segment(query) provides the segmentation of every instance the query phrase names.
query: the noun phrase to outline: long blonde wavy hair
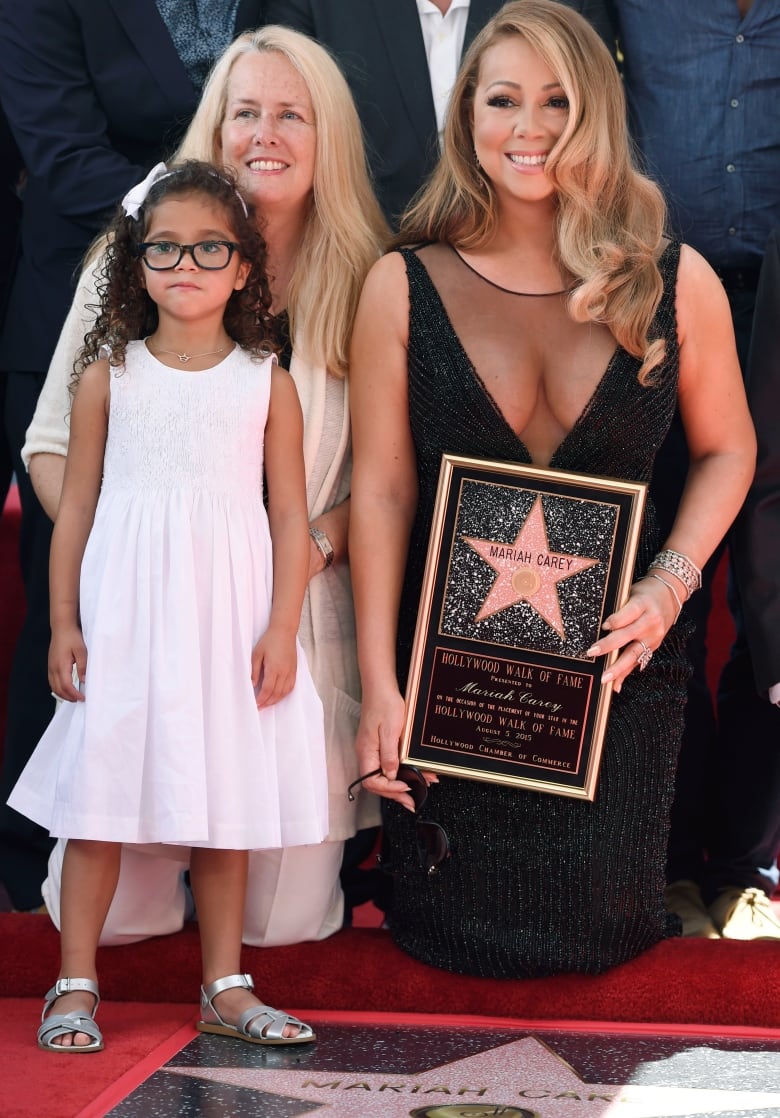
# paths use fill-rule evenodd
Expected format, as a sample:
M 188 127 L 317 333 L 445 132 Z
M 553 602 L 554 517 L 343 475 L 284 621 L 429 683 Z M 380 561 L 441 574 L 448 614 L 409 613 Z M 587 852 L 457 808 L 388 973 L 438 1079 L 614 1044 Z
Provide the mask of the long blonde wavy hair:
M 498 205 L 494 187 L 475 162 L 473 136 L 474 99 L 483 56 L 496 42 L 517 34 L 523 37 L 557 77 L 569 102 L 569 116 L 564 130 L 548 156 L 544 169 L 557 192 L 556 223 L 557 253 L 561 266 L 578 280 L 569 300 L 569 312 L 575 321 L 606 323 L 621 346 L 642 362 L 638 377 L 644 385 L 664 357 L 664 341 L 647 336 L 662 293 L 662 281 L 656 262 L 664 237 L 667 210 L 659 188 L 636 169 L 627 123 L 622 82 L 610 53 L 587 19 L 554 0 L 516 0 L 505 5 L 475 38 L 463 61 L 451 97 L 441 159 L 428 184 L 418 194 L 403 218 L 397 242 L 448 241 L 468 250 L 490 243 L 498 223 Z
M 367 273 L 386 245 L 389 232 L 370 183 L 360 122 L 349 87 L 336 62 L 322 46 L 304 35 L 284 27 L 271 25 L 240 35 L 213 66 L 194 117 L 174 159 L 206 159 L 218 164 L 223 162 L 220 135 L 226 109 L 228 79 L 235 61 L 244 54 L 275 52 L 285 57 L 304 79 L 313 103 L 316 131 L 315 165 L 312 202 L 288 287 L 290 333 L 295 349 L 313 363 L 325 365 L 333 375 L 346 375 L 350 337 L 360 292 Z

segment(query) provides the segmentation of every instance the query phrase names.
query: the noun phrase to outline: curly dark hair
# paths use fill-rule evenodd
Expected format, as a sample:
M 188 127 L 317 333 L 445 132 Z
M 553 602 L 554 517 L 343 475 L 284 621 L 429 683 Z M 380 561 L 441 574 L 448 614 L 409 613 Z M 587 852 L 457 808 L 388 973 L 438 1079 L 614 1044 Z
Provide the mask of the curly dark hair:
M 86 366 L 99 358 L 102 346 L 109 347 L 112 367 L 124 364 L 127 343 L 153 333 L 158 323 L 158 311 L 142 282 L 142 264 L 136 249 L 145 239 L 151 213 L 163 199 L 190 194 L 205 196 L 223 207 L 242 259 L 251 265 L 244 287 L 232 293 L 225 308 L 224 325 L 229 337 L 256 357 L 271 351 L 275 348 L 275 330 L 270 310 L 271 296 L 266 274 L 266 250 L 264 241 L 255 225 L 251 208 L 245 204 L 237 190 L 235 176 L 230 169 L 195 160 L 189 160 L 173 166 L 151 186 L 137 219 L 128 217 L 120 206 L 107 232 L 107 245 L 99 265 L 97 288 L 99 303 L 91 308 L 97 311 L 96 320 L 75 360 L 71 388 L 73 393 Z

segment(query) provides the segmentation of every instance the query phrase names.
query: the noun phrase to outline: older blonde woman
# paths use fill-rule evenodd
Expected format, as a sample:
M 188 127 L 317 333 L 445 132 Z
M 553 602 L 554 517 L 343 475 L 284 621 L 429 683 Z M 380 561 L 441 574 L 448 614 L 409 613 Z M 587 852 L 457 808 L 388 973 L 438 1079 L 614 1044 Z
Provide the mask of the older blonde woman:
M 740 507 L 753 471 L 755 448 L 723 286 L 698 253 L 664 238 L 665 208 L 659 191 L 632 166 L 620 78 L 607 50 L 583 18 L 551 0 L 524 0 L 506 5 L 473 42 L 454 87 L 440 166 L 401 226 L 402 249 L 376 263 L 366 283 L 354 331 L 352 377 L 355 462 L 350 544 L 364 698 L 358 745 L 366 786 L 388 798 L 386 828 L 397 870 L 391 926 L 397 943 L 416 957 L 447 969 L 493 976 L 530 976 L 567 971 L 597 972 L 634 956 L 668 934 L 663 894 L 666 838 L 687 673 L 683 633 L 673 624 L 702 567 Z M 430 788 L 424 813 L 448 834 L 452 856 L 432 878 L 418 864 L 410 787 L 398 778 L 398 743 L 404 708 L 401 687 L 407 668 L 442 453 L 518 462 L 580 473 L 646 481 L 678 402 L 690 447 L 691 467 L 676 521 L 666 542 L 660 540 L 651 508 L 642 526 L 634 586 L 587 655 L 618 653 L 602 680 L 615 688 L 595 802 L 445 777 Z M 545 623 L 524 601 L 505 612 L 503 624 L 521 634 Z
M 331 831 L 323 845 L 251 854 L 244 941 L 262 946 L 323 938 L 342 926 L 343 898 L 339 877 L 345 839 L 379 818 L 373 796 L 351 805 L 344 792 L 357 773 L 354 746 L 360 697 L 349 572 L 346 561 L 351 466 L 347 370 L 350 333 L 364 277 L 382 249 L 386 228 L 369 182 L 359 122 L 346 82 L 328 53 L 308 37 L 278 26 L 240 35 L 216 63 L 176 159 L 201 158 L 233 168 L 242 193 L 253 205 L 266 244 L 272 305 L 281 333 L 290 340 L 282 357 L 296 383 L 304 414 L 304 446 L 311 534 L 310 577 L 299 636 L 325 709 Z M 59 343 L 23 452 L 38 495 L 51 516 L 56 516 L 68 439 L 69 381 L 74 357 L 91 323 L 95 264 L 86 268 Z M 186 914 L 186 895 L 175 851 L 124 847 L 118 888 L 100 942 L 125 942 L 179 929 Z M 43 894 L 56 923 L 63 844 L 57 845 L 51 859 Z

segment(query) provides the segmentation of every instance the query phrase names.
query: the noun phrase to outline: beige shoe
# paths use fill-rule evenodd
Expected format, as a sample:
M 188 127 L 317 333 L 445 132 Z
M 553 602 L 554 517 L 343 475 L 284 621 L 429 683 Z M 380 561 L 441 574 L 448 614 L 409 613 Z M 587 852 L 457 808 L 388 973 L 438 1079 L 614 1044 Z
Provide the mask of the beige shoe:
M 720 934 L 703 901 L 699 887 L 694 881 L 683 879 L 667 885 L 664 895 L 667 911 L 675 914 L 681 919 L 683 927 L 682 933 L 683 937 L 695 937 L 713 939 L 720 938 Z
M 724 938 L 736 940 L 780 940 L 780 921 L 769 899 L 762 889 L 756 888 L 727 887 L 721 890 L 715 900 L 709 907 L 709 913 Z

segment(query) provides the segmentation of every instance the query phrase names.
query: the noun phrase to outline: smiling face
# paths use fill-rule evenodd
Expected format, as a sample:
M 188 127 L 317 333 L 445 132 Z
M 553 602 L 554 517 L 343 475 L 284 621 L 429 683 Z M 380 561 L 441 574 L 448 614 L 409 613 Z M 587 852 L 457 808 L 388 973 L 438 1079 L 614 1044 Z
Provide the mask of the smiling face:
M 220 270 L 208 270 L 197 267 L 190 253 L 184 253 L 176 268 L 156 271 L 140 263 L 143 282 L 151 298 L 158 305 L 161 321 L 167 316 L 182 322 L 200 322 L 211 316 L 220 318 L 233 291 L 243 288 L 250 267 L 235 251 L 227 266 Z M 223 207 L 206 196 L 190 193 L 165 197 L 151 210 L 144 236 L 144 242 L 174 242 L 185 244 L 214 240 L 236 241 Z
M 556 75 L 521 35 L 506 36 L 486 50 L 483 56 L 474 97 L 473 122 L 473 138 L 475 151 L 483 172 L 491 181 L 502 204 L 513 200 L 538 201 L 549 198 L 555 190 L 544 171 L 547 157 L 565 128 L 569 118 L 569 104 Z
M 220 132 L 221 158 L 237 173 L 239 190 L 263 212 L 275 207 L 304 211 L 309 205 L 313 190 L 316 144 L 315 118 L 311 98 L 303 77 L 283 55 L 274 51 L 244 53 L 234 63 L 228 81 L 225 115 Z

